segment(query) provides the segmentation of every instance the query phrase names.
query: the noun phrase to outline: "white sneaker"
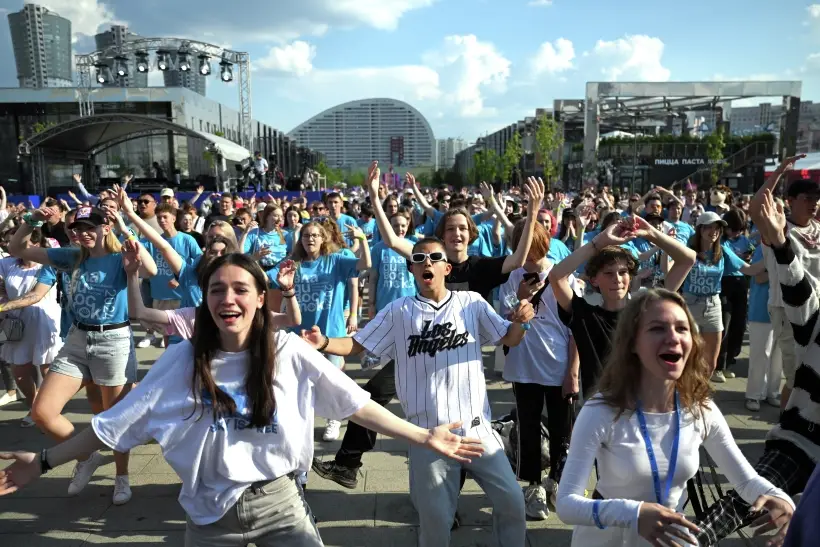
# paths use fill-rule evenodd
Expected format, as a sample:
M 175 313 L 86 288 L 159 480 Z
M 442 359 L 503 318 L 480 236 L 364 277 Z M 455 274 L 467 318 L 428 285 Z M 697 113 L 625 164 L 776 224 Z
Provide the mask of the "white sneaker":
M 132 492 L 130 488 L 128 475 L 122 476 L 117 475 L 115 479 L 113 498 L 113 505 L 123 505 L 130 500 L 132 496 Z
M 151 346 L 153 342 L 153 336 L 147 336 L 143 338 L 137 343 L 137 348 L 147 348 Z
M 781 398 L 778 394 L 778 396 L 768 397 L 766 398 L 766 402 L 770 405 L 776 408 L 780 408 L 781 406 Z
M 158 340 L 158 347 L 161 348 L 165 348 L 166 346 L 164 337 L 159 337 Z
M 30 428 L 35 426 L 36 425 L 29 412 L 21 421 L 20 426 L 24 428 Z
M 17 401 L 18 397 L 16 392 L 10 394 L 7 392 L 0 396 L 0 407 L 4 406 Z
M 546 520 L 549 515 L 549 510 L 547 506 L 547 496 L 546 491 L 541 484 L 527 486 L 524 494 L 525 498 L 525 510 L 528 517 L 538 520 Z
M 323 441 L 328 442 L 333 441 L 338 439 L 340 431 L 341 422 L 336 420 L 328 420 L 325 430 L 323 434 Z
M 745 405 L 747 409 L 747 410 L 755 412 L 760 410 L 761 406 L 759 401 L 755 399 L 746 399 Z
M 724 371 L 715 371 L 711 377 L 711 381 L 715 383 L 724 383 L 726 382 L 726 378 L 723 372 Z
M 732 379 L 736 378 L 736 374 L 730 370 L 726 370 L 725 372 L 724 370 L 724 377 L 727 379 Z
M 557 495 L 558 483 L 547 476 L 542 483 L 547 495 L 547 503 L 549 508 L 554 512 L 556 507 Z
M 86 487 L 94 472 L 103 462 L 103 457 L 98 452 L 94 452 L 87 460 L 76 464 L 72 475 L 72 479 L 67 491 L 69 495 L 76 495 Z

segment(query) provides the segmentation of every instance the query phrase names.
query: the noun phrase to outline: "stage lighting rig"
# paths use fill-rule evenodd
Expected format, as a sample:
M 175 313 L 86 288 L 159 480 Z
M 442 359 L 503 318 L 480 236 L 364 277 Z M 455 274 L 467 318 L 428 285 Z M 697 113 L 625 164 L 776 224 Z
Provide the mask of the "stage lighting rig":
M 123 56 L 118 56 L 114 58 L 115 64 L 117 77 L 124 78 L 128 76 L 128 61 L 127 57 Z
M 170 66 L 168 61 L 169 53 L 167 50 L 157 50 L 156 54 L 157 58 L 157 68 L 161 71 L 165 71 L 169 70 Z
M 183 72 L 188 72 L 191 68 L 190 56 L 188 52 L 181 49 L 178 53 L 178 69 Z
M 143 51 L 139 51 L 135 53 L 136 65 L 136 70 L 140 73 L 147 73 L 149 70 L 149 61 L 148 54 Z
M 96 72 L 96 81 L 100 84 L 104 84 L 108 82 L 108 74 L 109 68 L 107 64 L 103 63 L 98 63 L 94 65 Z
M 199 73 L 204 76 L 210 75 L 212 70 L 211 71 L 210 56 L 203 54 L 198 56 L 199 62 Z
M 220 62 L 221 72 L 221 78 L 223 82 L 231 82 L 233 79 L 233 74 L 232 63 L 224 59 Z

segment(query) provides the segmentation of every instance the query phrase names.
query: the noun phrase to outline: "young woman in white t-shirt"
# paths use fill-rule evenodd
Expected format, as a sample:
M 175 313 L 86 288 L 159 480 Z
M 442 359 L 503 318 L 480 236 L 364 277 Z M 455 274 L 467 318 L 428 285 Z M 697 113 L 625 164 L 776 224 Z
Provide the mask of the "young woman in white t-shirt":
M 122 452 L 154 440 L 161 446 L 163 456 L 183 480 L 179 500 L 187 514 L 186 545 L 213 544 L 218 539 L 220 545 L 255 545 L 321 546 L 322 540 L 294 475 L 308 470 L 313 452 L 314 413 L 332 419 L 348 418 L 377 431 L 435 451 L 454 460 L 467 462 L 483 453 L 480 440 L 461 437 L 449 432 L 463 424 L 447 424 L 428 430 L 410 424 L 370 401 L 367 393 L 295 334 L 273 330 L 265 296 L 268 281 L 258 264 L 246 255 L 230 254 L 215 260 L 202 275 L 205 300 L 198 310 L 194 339 L 169 347 L 136 388 L 117 405 L 92 419 L 92 427 L 54 448 L 37 453 L 18 452 L 0 454 L 0 458 L 15 462 L 0 473 L 0 495 L 12 493 L 51 469 L 95 449 L 109 447 Z
M 651 289 L 633 298 L 620 316 L 607 363 L 599 382 L 599 392 L 584 405 L 575 424 L 566 464 L 558 490 L 557 514 L 564 523 L 575 525 L 572 546 L 697 545 L 692 533 L 699 529 L 679 513 L 686 483 L 698 470 L 700 446 L 706 448 L 740 496 L 756 510 L 766 509 L 770 514 L 760 519 L 759 526 L 775 521 L 781 541 L 794 506 L 790 497 L 758 474 L 741 453 L 722 414 L 712 399 L 709 378 L 711 365 L 704 354 L 704 343 L 697 333 L 696 323 L 680 295 L 664 289 Z M 599 475 L 593 499 L 585 498 L 584 493 L 595 460 Z

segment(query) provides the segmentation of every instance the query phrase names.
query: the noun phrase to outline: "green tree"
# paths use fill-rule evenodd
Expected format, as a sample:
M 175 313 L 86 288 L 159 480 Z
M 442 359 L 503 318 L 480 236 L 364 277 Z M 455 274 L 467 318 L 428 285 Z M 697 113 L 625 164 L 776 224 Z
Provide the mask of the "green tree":
M 536 165 L 543 169 L 547 189 L 550 189 L 552 180 L 560 175 L 562 154 L 561 153 L 564 143 L 564 138 L 561 126 L 552 116 L 542 113 L 537 122 L 537 126 L 535 134 L 535 157 Z M 556 152 L 558 152 L 556 160 L 554 157 Z
M 447 169 L 442 168 L 435 171 L 432 176 L 430 183 L 431 187 L 437 188 L 444 184 L 445 177 L 447 173 Z
M 500 175 L 503 182 L 510 182 L 515 168 L 517 168 L 523 155 L 523 150 L 520 133 L 517 130 L 513 135 L 512 139 L 508 141 L 504 153 L 501 158 L 500 165 Z
M 724 150 L 726 144 L 724 130 L 722 126 L 718 126 L 715 131 L 706 138 L 707 151 L 706 152 L 710 167 L 711 178 L 713 183 L 717 183 L 723 170 Z
M 465 185 L 465 181 L 461 174 L 457 170 L 451 169 L 445 172 L 443 180 L 443 184 L 446 186 L 451 187 L 459 189 Z
M 475 186 L 484 181 L 492 183 L 497 178 L 499 170 L 499 158 L 494 149 L 487 149 L 475 153 L 473 157 L 474 161 L 473 176 L 471 180 Z
M 355 171 L 348 174 L 346 178 L 348 186 L 349 187 L 363 186 L 365 182 L 366 176 L 364 172 L 360 171 Z
M 422 172 L 417 175 L 416 178 L 417 183 L 420 187 L 423 186 L 431 186 L 432 180 L 431 174 L 427 172 Z
M 225 134 L 224 132 L 220 130 L 216 130 L 213 134 L 216 136 L 225 138 Z

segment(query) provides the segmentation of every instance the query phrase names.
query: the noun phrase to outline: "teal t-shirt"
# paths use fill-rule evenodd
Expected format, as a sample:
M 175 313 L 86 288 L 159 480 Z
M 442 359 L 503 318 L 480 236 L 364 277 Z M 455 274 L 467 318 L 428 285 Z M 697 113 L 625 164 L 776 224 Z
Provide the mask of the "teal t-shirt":
M 687 276 L 683 286 L 683 293 L 701 297 L 706 297 L 721 294 L 721 278 L 725 275 L 729 275 L 743 268 L 743 262 L 726 243 L 722 243 L 722 256 L 717 263 L 712 263 L 712 251 L 707 251 L 705 255 L 707 260 L 703 260 L 699 257 L 697 261 Z

